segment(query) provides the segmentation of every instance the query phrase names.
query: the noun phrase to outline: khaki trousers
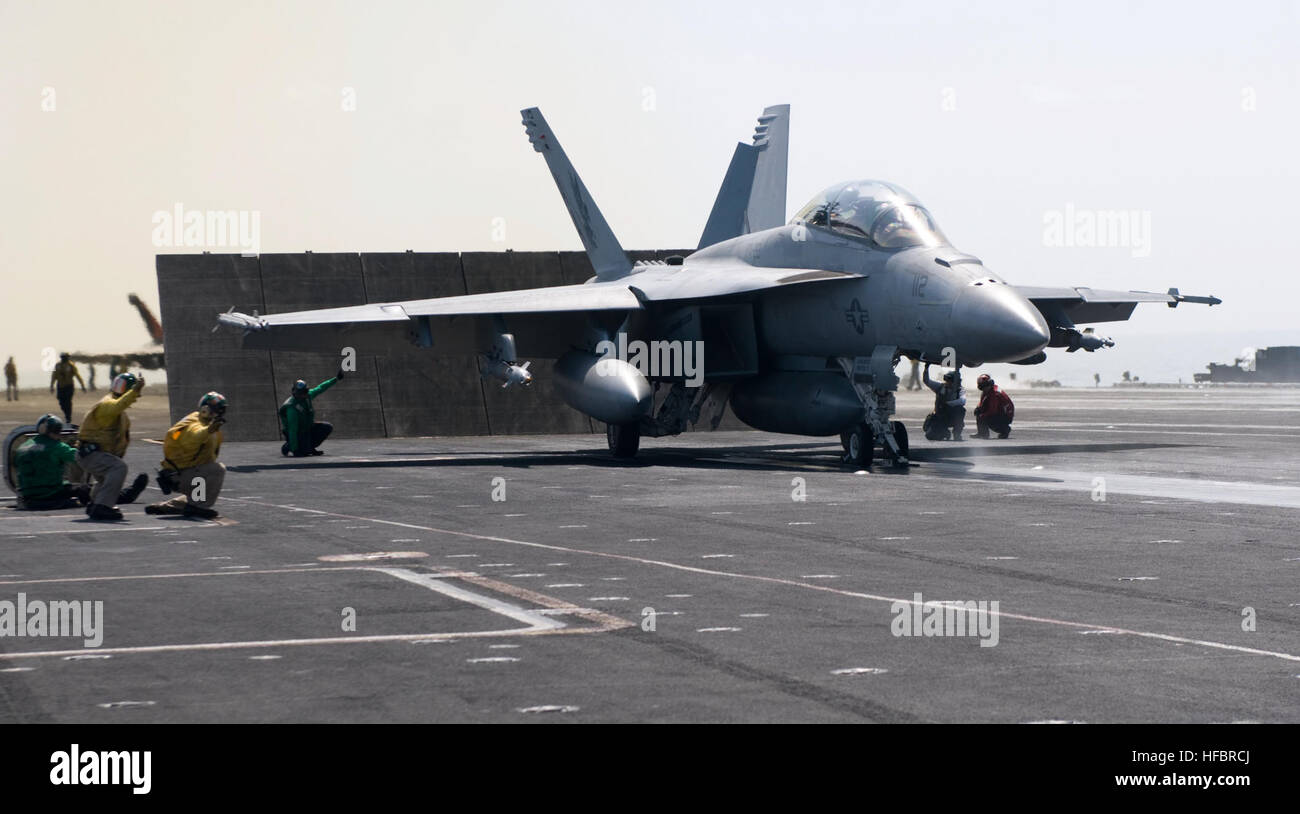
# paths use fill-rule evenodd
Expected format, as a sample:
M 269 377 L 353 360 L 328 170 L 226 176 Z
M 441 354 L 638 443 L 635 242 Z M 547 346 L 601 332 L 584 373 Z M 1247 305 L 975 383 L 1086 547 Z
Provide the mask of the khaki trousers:
M 183 510 L 186 505 L 193 505 L 203 508 L 211 508 L 216 501 L 224 482 L 225 466 L 218 461 L 212 461 L 205 464 L 180 470 L 178 481 L 180 493 L 161 505 Z M 196 479 L 201 479 L 203 500 L 194 500 L 191 496 L 198 493 L 200 484 Z

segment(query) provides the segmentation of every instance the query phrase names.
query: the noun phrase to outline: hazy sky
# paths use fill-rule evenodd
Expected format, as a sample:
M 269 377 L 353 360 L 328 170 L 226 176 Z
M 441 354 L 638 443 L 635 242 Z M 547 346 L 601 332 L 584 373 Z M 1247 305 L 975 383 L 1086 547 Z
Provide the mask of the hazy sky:
M 154 263 L 155 247 L 153 214 L 174 208 L 258 211 L 261 251 L 522 250 L 581 247 L 542 161 L 530 148 L 518 120 L 521 107 L 540 105 L 626 248 L 694 247 L 736 140 L 747 139 L 763 105 L 792 103 L 789 212 L 838 179 L 872 177 L 895 181 L 924 201 L 953 242 L 1014 283 L 1214 293 L 1226 301 L 1217 309 L 1142 306 L 1132 323 L 1109 329 L 1121 345 L 1091 359 L 1077 353 L 1024 373 L 1068 378 L 1126 369 L 1145 359 L 1186 376 L 1212 358 L 1229 359 L 1243 344 L 1300 343 L 1293 313 L 1300 298 L 1300 268 L 1293 250 L 1300 169 L 1300 3 L 890 3 L 248 2 L 5 2 L 0 2 L 0 263 L 4 275 L 0 357 L 13 354 L 33 385 L 43 346 L 103 351 L 141 347 L 147 336 L 125 297 L 132 290 L 157 305 Z M 1151 228 L 1142 246 L 1072 247 L 1046 245 L 1045 217 L 1076 211 L 1132 211 Z

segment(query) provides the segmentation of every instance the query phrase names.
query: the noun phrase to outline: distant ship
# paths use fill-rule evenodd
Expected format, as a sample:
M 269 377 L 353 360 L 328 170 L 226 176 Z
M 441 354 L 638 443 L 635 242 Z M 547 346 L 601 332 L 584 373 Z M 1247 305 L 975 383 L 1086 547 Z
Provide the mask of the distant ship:
M 1194 374 L 1195 382 L 1292 383 L 1300 383 L 1300 346 L 1279 346 L 1255 350 L 1248 349 L 1231 364 L 1209 363 L 1207 373 Z

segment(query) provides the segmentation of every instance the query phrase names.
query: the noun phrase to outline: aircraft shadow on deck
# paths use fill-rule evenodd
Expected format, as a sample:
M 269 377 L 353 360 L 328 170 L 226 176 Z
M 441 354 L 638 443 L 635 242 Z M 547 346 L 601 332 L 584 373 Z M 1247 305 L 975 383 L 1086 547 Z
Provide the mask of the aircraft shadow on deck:
M 792 466 L 821 468 L 830 471 L 849 471 L 854 468 L 840 462 L 839 443 L 832 441 L 722 447 L 688 447 L 666 446 L 643 449 L 636 459 L 614 459 L 604 450 L 541 452 L 505 454 L 481 452 L 437 453 L 437 458 L 402 457 L 396 460 L 381 459 L 420 455 L 416 452 L 378 452 L 379 459 L 295 459 L 269 463 L 232 465 L 228 471 L 239 473 L 285 470 L 399 469 L 425 467 L 471 467 L 494 466 L 525 469 L 577 465 L 617 469 L 639 469 L 655 467 L 728 471 L 789 471 Z M 972 445 L 912 450 L 912 463 L 931 463 L 973 467 L 973 458 L 1021 455 L 1045 455 L 1079 453 L 1105 453 L 1189 446 L 1184 444 L 1126 442 L 1122 443 L 1077 443 L 1000 446 Z M 879 459 L 870 468 L 874 472 L 906 475 L 910 468 L 896 468 Z M 1031 481 L 1042 477 L 1025 476 Z M 947 476 L 960 476 L 950 471 Z

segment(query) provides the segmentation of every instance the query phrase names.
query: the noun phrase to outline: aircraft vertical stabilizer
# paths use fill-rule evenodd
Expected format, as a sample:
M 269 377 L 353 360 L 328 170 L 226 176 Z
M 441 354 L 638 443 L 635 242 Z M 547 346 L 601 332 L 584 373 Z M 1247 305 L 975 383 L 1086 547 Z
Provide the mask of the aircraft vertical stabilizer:
M 751 144 L 738 143 L 709 217 L 698 247 L 702 248 L 741 235 L 783 225 L 785 220 L 789 117 L 789 104 L 767 107 L 760 117 Z
M 542 154 L 555 181 L 596 273 L 602 279 L 617 278 L 630 272 L 632 264 L 564 152 L 538 108 L 521 110 L 522 120 L 533 148 Z
M 785 104 L 767 107 L 759 118 L 753 139 L 753 146 L 759 150 L 747 214 L 748 232 L 755 232 L 783 225 L 786 221 L 786 201 L 790 105 Z
M 697 248 L 701 249 L 717 243 L 746 233 L 746 219 L 759 151 L 753 145 L 738 143 Z

